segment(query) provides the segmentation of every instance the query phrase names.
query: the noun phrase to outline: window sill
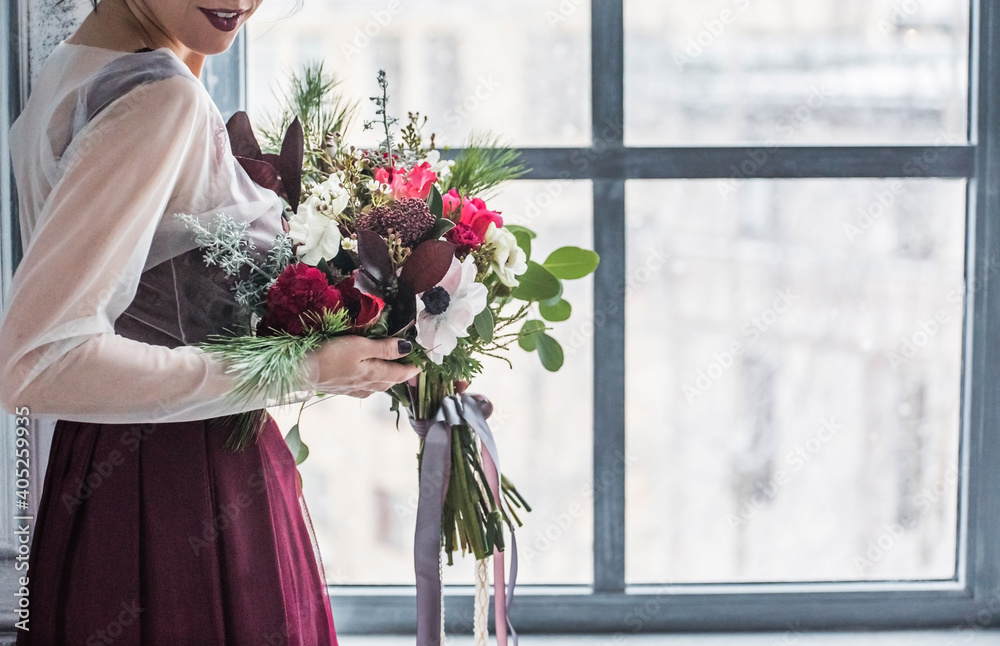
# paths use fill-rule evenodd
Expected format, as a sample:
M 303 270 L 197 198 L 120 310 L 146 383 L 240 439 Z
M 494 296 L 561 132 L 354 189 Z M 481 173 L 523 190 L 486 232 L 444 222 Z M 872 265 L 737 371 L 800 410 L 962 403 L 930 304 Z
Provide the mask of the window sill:
M 957 630 L 929 631 L 845 632 L 798 632 L 790 630 L 784 633 L 669 634 L 587 635 L 525 635 L 520 638 L 521 646 L 635 646 L 783 646 L 787 645 L 804 646 L 939 646 L 974 642 L 979 646 L 1000 646 L 1000 630 L 986 630 L 973 633 Z M 356 635 L 349 638 L 350 643 L 356 646 L 412 646 L 413 635 L 367 636 Z M 455 635 L 448 638 L 449 646 L 471 646 L 473 642 L 471 635 Z

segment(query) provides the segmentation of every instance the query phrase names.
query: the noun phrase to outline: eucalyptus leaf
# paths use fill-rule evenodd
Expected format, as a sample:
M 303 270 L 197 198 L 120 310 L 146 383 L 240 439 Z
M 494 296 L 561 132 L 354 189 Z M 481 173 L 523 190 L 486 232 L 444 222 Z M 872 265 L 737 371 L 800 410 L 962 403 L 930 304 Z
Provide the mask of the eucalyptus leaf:
M 554 303 L 550 301 L 539 304 L 539 311 L 542 317 L 548 321 L 553 322 L 560 322 L 568 320 L 572 313 L 572 307 L 570 303 L 564 299 L 560 299 Z
M 532 244 L 531 242 L 532 238 L 526 230 L 511 231 L 518 245 L 525 254 L 526 260 L 530 260 L 531 256 Z
M 537 341 L 540 335 L 544 334 L 545 326 L 544 322 L 536 319 L 530 319 L 524 323 L 518 335 L 518 344 L 524 350 L 530 352 L 536 350 L 537 346 Z
M 552 274 L 561 279 L 571 280 L 582 278 L 594 272 L 599 264 L 599 257 L 596 252 L 572 246 L 566 246 L 552 252 L 543 264 Z
M 285 437 L 285 440 L 295 460 L 296 465 L 301 465 L 309 455 L 309 447 L 301 440 L 298 423 L 293 426 Z
M 540 333 L 536 339 L 538 354 L 543 366 L 548 370 L 552 372 L 556 372 L 563 366 L 564 360 L 564 352 L 562 346 L 552 337 L 544 333 Z
M 503 227 L 510 232 L 516 235 L 518 233 L 523 233 L 531 239 L 537 238 L 537 234 L 532 230 L 526 227 L 519 225 L 511 224 L 507 224 Z
M 518 277 L 519 283 L 512 293 L 512 297 L 526 301 L 545 301 L 560 295 L 562 289 L 560 281 L 550 270 L 530 260 L 526 272 Z
M 484 342 L 488 343 L 493 340 L 495 324 L 493 314 L 489 307 L 485 307 L 474 319 L 474 326 L 477 333 Z

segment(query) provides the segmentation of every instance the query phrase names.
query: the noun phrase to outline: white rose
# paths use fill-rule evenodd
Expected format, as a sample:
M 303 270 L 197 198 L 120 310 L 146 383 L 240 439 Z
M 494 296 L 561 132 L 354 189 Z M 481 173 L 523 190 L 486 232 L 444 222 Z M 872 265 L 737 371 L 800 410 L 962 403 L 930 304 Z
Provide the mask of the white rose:
M 516 277 L 525 273 L 527 269 L 527 258 L 524 252 L 518 245 L 515 236 L 506 229 L 497 227 L 491 222 L 485 236 L 485 243 L 494 245 L 495 251 L 492 267 L 501 282 L 508 287 L 516 287 L 519 282 Z
M 315 266 L 323 259 L 331 260 L 339 253 L 342 237 L 338 223 L 320 210 L 322 202 L 318 196 L 312 195 L 304 202 L 292 216 L 289 222 L 289 236 L 293 243 L 299 244 L 296 253 L 300 260 L 308 265 Z

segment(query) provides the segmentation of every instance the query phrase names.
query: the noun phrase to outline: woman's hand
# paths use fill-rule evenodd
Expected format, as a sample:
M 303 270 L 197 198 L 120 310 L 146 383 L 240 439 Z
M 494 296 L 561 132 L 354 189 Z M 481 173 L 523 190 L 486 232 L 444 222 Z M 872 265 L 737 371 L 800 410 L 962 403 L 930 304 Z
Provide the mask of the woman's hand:
M 314 353 L 319 367 L 319 374 L 316 387 L 319 392 L 364 398 L 376 392 L 383 392 L 392 386 L 416 377 L 420 371 L 418 367 L 394 362 L 410 353 L 412 347 L 409 341 L 394 338 L 375 340 L 357 336 L 343 336 L 323 343 Z

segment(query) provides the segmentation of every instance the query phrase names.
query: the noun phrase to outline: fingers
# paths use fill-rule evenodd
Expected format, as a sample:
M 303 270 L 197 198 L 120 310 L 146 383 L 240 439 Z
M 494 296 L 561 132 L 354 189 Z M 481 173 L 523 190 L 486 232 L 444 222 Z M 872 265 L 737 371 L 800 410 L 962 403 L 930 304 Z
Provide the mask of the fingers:
M 389 338 L 376 340 L 362 337 L 340 337 L 346 338 L 353 344 L 360 360 L 371 359 L 379 359 L 387 361 L 395 361 L 408 355 L 412 348 L 411 341 L 395 338 Z
M 398 360 L 408 355 L 412 349 L 412 342 L 395 338 L 375 340 L 362 337 L 342 337 L 326 342 L 322 351 L 320 382 L 320 389 L 326 392 L 346 394 L 362 398 L 374 392 L 382 392 L 397 384 L 403 383 L 419 375 L 420 369 L 414 365 L 398 363 Z
M 402 364 L 375 359 L 368 361 L 371 372 L 370 378 L 372 383 L 382 383 L 386 384 L 385 389 L 397 384 L 404 383 L 420 374 L 420 370 L 417 366 L 406 364 Z

